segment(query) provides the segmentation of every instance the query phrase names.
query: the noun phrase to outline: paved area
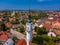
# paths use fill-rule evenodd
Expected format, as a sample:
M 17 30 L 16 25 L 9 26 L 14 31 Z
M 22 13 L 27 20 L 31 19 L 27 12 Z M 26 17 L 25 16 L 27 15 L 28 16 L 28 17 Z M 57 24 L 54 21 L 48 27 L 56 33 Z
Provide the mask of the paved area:
M 23 34 L 12 29 L 11 30 L 12 35 L 18 38 L 19 39 L 25 39 L 26 41 L 26 36 Z

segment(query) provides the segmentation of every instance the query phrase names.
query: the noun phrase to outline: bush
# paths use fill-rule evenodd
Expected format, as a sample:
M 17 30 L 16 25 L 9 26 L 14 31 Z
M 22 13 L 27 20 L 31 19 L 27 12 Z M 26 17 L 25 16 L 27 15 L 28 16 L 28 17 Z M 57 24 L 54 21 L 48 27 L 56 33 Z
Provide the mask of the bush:
M 17 31 L 19 31 L 21 33 L 25 32 L 24 31 L 24 27 L 23 26 L 18 28 L 17 27 Z
M 35 38 L 34 36 L 32 42 L 38 44 L 40 43 L 43 44 L 43 40 L 42 36 L 38 35 L 37 34 Z
M 37 16 L 41 18 L 42 17 L 48 17 L 48 15 L 46 13 L 42 12 Z
M 19 24 L 20 23 L 18 19 L 15 19 L 17 20 L 10 22 L 13 24 Z
M 33 38 L 32 42 L 37 44 L 40 45 L 38 44 L 42 45 L 40 44 L 45 45 L 55 45 L 57 40 L 60 44 L 60 38 L 54 37 L 50 37 L 46 35 L 37 35 L 34 37 Z
M 45 34 L 46 30 L 47 29 L 43 27 L 39 28 L 41 27 L 35 27 L 35 29 L 38 35 L 40 35 Z
M 26 20 L 22 20 L 21 23 L 25 25 L 26 24 Z
M 0 29 L 4 31 L 8 30 L 7 29 L 7 28 L 4 23 L 5 22 L 0 22 Z

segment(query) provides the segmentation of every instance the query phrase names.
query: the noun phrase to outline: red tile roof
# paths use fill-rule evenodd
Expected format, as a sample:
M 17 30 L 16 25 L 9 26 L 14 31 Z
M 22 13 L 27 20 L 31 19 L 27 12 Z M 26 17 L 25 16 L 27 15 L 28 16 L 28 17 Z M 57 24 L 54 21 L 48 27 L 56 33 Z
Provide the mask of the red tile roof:
M 60 28 L 60 22 L 58 21 L 54 21 L 52 27 L 55 28 Z
M 22 39 L 18 41 L 16 45 L 27 45 L 25 40 L 23 39 Z M 33 45 L 31 42 L 30 45 Z
M 10 27 L 11 27 L 11 23 L 9 22 L 8 21 L 5 25 L 5 26 Z
M 18 41 L 16 45 L 26 45 L 26 41 L 23 39 L 22 39 Z
M 53 30 L 53 31 L 56 35 L 60 35 L 60 30 Z
M 54 23 L 59 23 L 59 21 L 57 20 L 52 23 L 56 24 Z
M 16 19 L 16 17 L 11 17 L 13 18 L 9 18 L 9 21 L 15 21 Z
M 3 34 L 5 35 L 1 35 L 0 38 L 2 40 L 7 40 L 8 39 L 7 35 Z
M 1 32 L 0 35 L 1 33 L 0 38 L 0 40 L 8 40 L 8 39 L 10 35 L 9 34 L 5 32 Z
M 45 22 L 44 27 L 47 29 L 51 28 L 51 24 L 47 23 L 46 24 Z

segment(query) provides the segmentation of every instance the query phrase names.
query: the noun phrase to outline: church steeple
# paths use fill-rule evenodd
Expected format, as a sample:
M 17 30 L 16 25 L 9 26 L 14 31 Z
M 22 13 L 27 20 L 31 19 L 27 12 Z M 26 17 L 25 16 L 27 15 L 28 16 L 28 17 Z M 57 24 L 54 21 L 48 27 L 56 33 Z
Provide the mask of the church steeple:
M 31 22 L 31 17 L 30 13 L 30 9 L 29 7 L 28 14 L 28 22 Z
M 26 24 L 26 39 L 27 45 L 30 45 L 30 43 L 32 40 L 32 25 L 30 12 L 30 8 L 29 7 L 28 13 L 27 17 L 28 15 L 28 22 Z

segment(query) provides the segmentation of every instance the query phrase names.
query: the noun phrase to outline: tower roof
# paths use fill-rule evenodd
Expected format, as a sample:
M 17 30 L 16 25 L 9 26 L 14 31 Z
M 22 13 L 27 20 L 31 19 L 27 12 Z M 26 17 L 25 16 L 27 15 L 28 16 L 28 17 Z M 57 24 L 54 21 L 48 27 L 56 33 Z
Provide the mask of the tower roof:
M 30 9 L 29 7 L 28 16 L 28 22 L 31 22 L 31 17 L 30 13 Z

